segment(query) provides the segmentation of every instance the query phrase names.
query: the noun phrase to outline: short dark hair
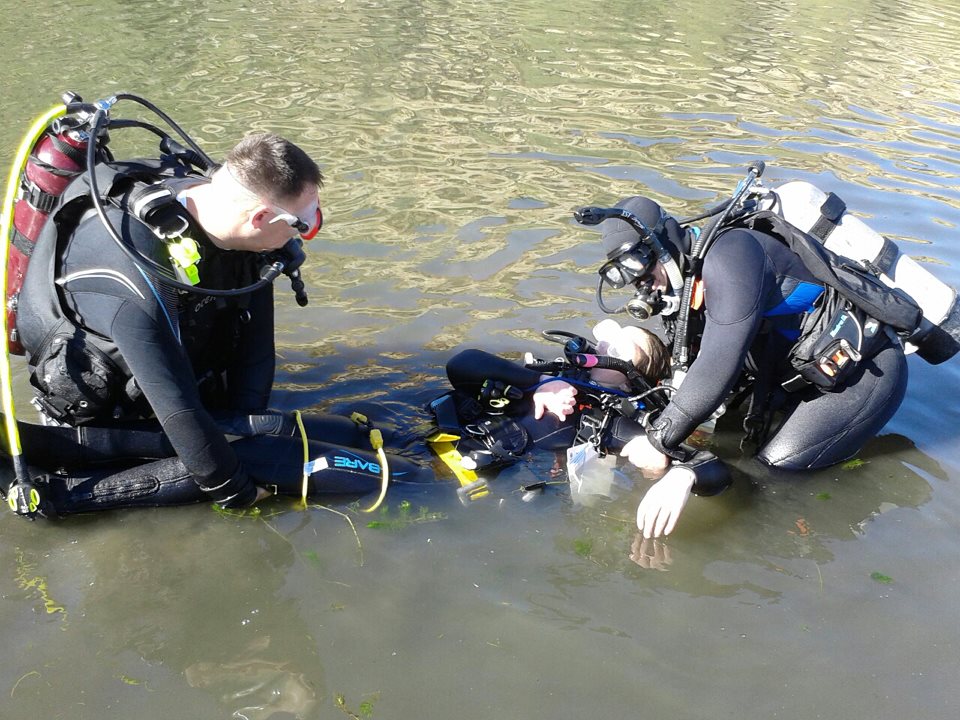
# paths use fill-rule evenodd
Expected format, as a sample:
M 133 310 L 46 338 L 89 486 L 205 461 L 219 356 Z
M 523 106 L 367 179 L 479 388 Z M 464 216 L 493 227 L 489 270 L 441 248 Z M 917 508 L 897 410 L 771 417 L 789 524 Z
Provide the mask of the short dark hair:
M 230 170 L 245 187 L 259 196 L 279 202 L 296 198 L 309 186 L 322 187 L 324 178 L 317 164 L 297 145 L 273 133 L 255 133 L 247 136 L 230 150 L 225 158 Z

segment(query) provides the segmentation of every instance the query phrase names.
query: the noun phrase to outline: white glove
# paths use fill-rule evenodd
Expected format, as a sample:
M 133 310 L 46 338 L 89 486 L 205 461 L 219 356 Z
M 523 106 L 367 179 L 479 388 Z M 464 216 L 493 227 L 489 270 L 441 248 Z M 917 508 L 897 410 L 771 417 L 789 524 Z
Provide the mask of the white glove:
M 619 454 L 628 458 L 629 462 L 644 472 L 658 473 L 666 469 L 670 462 L 670 458 L 657 450 L 649 441 L 644 433 L 628 441 Z
M 535 419 L 539 420 L 547 412 L 551 413 L 562 422 L 575 411 L 577 389 L 563 380 L 553 380 L 542 385 L 536 389 L 533 396 L 535 415 Z
M 689 498 L 695 479 L 695 474 L 691 469 L 683 466 L 677 466 L 672 468 L 648 490 L 637 509 L 637 525 L 644 538 L 654 538 L 671 534 Z

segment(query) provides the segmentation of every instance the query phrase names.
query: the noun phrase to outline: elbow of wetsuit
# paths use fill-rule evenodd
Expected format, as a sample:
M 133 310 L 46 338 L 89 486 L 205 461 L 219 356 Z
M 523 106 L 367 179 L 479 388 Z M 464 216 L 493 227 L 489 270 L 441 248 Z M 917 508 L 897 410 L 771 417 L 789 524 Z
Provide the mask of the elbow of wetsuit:
M 713 496 L 722 492 L 732 485 L 733 480 L 728 467 L 711 452 L 704 450 L 697 450 L 685 462 L 677 463 L 673 467 L 686 467 L 694 473 L 695 479 L 691 492 L 695 495 L 703 497 Z
M 238 464 L 235 470 L 230 474 L 228 478 L 219 484 L 213 485 L 214 479 L 203 480 L 196 479 L 196 483 L 201 490 L 209 495 L 216 503 L 225 508 L 242 508 L 251 506 L 257 498 L 257 489 L 242 465 Z
M 486 380 L 497 380 L 522 389 L 533 387 L 540 381 L 540 373 L 526 368 L 521 365 L 481 350 L 467 349 L 457 354 L 447 362 L 446 371 L 449 381 L 454 388 L 480 388 Z

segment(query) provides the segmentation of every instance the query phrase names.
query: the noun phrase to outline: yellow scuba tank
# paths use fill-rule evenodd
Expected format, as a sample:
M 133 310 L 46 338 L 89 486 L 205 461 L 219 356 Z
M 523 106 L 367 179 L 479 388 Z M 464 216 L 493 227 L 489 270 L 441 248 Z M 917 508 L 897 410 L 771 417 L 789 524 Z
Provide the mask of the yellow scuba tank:
M 911 257 L 904 255 L 893 241 L 881 235 L 850 213 L 841 199 L 832 193 L 828 194 L 811 184 L 803 181 L 792 181 L 768 191 L 761 199 L 761 206 L 778 214 L 795 227 L 818 238 L 827 249 L 874 272 L 883 283 L 908 295 L 922 310 L 923 318 L 919 327 L 905 342 L 905 351 L 914 352 L 931 364 L 939 364 L 954 356 L 960 349 L 960 306 L 955 289 L 943 283 Z

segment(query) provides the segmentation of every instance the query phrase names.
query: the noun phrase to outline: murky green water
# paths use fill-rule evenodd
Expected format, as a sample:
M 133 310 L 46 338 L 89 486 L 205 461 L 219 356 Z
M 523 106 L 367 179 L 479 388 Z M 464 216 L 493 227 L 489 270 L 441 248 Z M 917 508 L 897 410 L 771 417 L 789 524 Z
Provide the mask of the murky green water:
M 303 310 L 281 291 L 277 407 L 348 410 L 362 399 L 385 403 L 403 423 L 442 386 L 442 363 L 455 350 L 473 344 L 504 352 L 540 347 L 536 333 L 548 326 L 579 330 L 599 316 L 591 295 L 600 251 L 595 235 L 572 224 L 570 209 L 639 192 L 653 196 L 677 214 L 690 214 L 730 192 L 749 160 L 764 159 L 769 182 L 804 178 L 835 190 L 876 228 L 933 265 L 938 278 L 959 287 L 960 163 L 960 5 L 955 2 L 650 2 L 270 1 L 17 3 L 0 0 L 5 119 L 0 140 L 4 168 L 29 121 L 71 88 L 92 99 L 123 90 L 142 93 L 172 114 L 216 155 L 251 128 L 278 130 L 303 144 L 324 165 L 326 225 L 305 272 L 312 303 Z M 953 717 L 960 702 L 956 681 L 960 492 L 957 488 L 958 363 L 932 368 L 912 358 L 909 398 L 885 431 L 862 455 L 865 465 L 790 478 L 774 477 L 735 452 L 737 435 L 721 433 L 717 442 L 736 463 L 738 484 L 721 498 L 692 500 L 674 537 L 655 546 L 636 546 L 632 518 L 644 482 L 609 501 L 583 508 L 558 491 L 524 504 L 513 488 L 549 468 L 543 457 L 501 476 L 495 497 L 463 509 L 449 486 L 391 491 L 385 528 L 345 506 L 299 512 L 278 501 L 259 519 L 224 517 L 206 507 L 121 513 L 34 524 L 0 515 L 0 718 L 330 718 L 354 716 L 388 719 L 638 717 L 860 718 Z

